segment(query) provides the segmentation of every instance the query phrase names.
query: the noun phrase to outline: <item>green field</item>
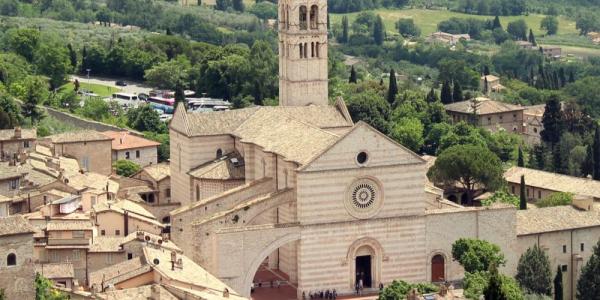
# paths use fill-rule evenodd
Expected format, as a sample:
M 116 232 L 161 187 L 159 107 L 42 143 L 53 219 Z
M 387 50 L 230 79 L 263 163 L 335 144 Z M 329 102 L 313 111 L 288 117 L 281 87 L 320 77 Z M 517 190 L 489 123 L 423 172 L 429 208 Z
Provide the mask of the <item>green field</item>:
M 387 32 L 396 32 L 395 23 L 399 18 L 410 18 L 414 19 L 415 23 L 422 31 L 422 37 L 437 31 L 437 24 L 452 17 L 465 18 L 490 19 L 494 16 L 483 16 L 466 14 L 444 10 L 407 9 L 379 9 L 373 11 L 384 19 Z M 536 35 L 541 35 L 545 33 L 540 27 L 540 22 L 546 16 L 542 15 L 532 14 L 527 16 L 516 16 L 500 17 L 501 22 L 505 28 L 509 22 L 519 19 L 524 19 L 528 25 L 533 30 Z M 578 30 L 575 27 L 575 21 L 569 20 L 563 17 L 558 17 L 559 21 L 559 34 L 578 34 Z M 347 15 L 351 23 L 358 13 L 351 13 L 347 14 L 331 14 L 332 22 L 340 25 L 342 16 Z
M 121 90 L 117 88 L 109 86 L 97 84 L 90 83 L 80 82 L 80 89 L 85 90 L 87 90 L 99 95 L 101 97 L 108 97 L 112 95 L 113 93 L 120 92 Z M 61 87 L 60 89 L 73 89 L 75 85 L 71 82 L 70 82 Z

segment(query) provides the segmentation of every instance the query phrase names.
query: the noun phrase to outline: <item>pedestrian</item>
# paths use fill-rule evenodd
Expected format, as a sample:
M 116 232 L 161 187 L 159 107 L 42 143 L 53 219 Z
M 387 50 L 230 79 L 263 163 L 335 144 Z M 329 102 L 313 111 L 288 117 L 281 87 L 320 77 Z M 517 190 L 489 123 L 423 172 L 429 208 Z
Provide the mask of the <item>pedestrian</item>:
M 306 295 L 304 291 L 302 293 L 302 299 L 305 300 L 306 300 Z
M 336 289 L 333 289 L 333 299 L 335 300 L 337 297 L 337 293 Z
M 360 294 L 359 293 L 359 285 L 358 281 L 355 285 L 356 295 Z
M 359 294 L 362 295 L 363 287 L 364 287 L 362 277 L 359 281 Z
M 380 292 L 383 291 L 384 287 L 383 283 L 380 282 L 379 288 Z

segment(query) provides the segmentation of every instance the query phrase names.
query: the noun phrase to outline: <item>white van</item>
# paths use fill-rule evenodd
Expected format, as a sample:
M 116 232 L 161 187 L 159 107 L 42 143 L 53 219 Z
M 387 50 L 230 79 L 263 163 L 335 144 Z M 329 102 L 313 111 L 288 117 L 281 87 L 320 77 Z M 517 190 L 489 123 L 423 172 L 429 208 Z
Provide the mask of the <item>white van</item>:
M 140 101 L 137 95 L 133 94 L 125 93 L 113 93 L 111 99 L 112 101 L 116 101 L 120 104 L 124 106 L 131 107 L 135 107 L 139 105 Z

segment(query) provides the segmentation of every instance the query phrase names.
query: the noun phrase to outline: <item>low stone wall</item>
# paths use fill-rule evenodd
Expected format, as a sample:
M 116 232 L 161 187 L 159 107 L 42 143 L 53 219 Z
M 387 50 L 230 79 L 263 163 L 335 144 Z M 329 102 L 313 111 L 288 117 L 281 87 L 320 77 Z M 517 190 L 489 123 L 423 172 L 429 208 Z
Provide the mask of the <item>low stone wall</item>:
M 141 133 L 120 127 L 91 120 L 88 120 L 78 116 L 51 108 L 47 107 L 43 107 L 47 114 L 65 123 L 73 126 L 79 128 L 83 129 L 94 130 L 102 132 L 107 131 L 128 131 L 139 136 L 144 136 Z

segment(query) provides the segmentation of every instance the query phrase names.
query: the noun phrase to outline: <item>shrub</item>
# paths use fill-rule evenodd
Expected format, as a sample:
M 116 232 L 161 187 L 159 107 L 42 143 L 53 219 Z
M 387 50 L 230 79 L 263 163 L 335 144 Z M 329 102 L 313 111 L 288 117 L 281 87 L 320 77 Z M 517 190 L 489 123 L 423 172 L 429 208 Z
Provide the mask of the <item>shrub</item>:
M 401 280 L 399 281 L 395 280 L 382 291 L 381 290 L 378 300 L 391 300 L 404 299 L 409 292 L 415 287 L 418 291 L 418 292 L 422 294 L 438 292 L 439 288 L 435 285 L 430 283 L 425 283 L 411 284 Z
M 565 206 L 571 204 L 573 199 L 573 194 L 569 193 L 561 192 L 556 192 L 558 193 L 554 193 L 547 197 L 536 203 L 537 206 L 541 208 L 546 207 Z
M 127 160 L 119 160 L 112 166 L 116 169 L 116 173 L 121 176 L 129 177 L 138 172 L 141 168 L 139 165 L 131 161 Z

